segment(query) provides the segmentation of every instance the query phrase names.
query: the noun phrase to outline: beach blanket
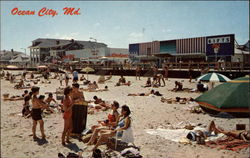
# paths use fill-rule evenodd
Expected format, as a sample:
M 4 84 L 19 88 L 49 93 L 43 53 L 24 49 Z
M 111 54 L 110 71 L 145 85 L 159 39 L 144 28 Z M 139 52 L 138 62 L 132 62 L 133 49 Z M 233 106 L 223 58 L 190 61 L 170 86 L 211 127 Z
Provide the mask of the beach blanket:
M 249 142 L 245 142 L 244 140 L 236 139 L 232 137 L 225 137 L 227 138 L 222 138 L 215 141 L 210 141 L 206 142 L 206 144 L 205 145 L 209 147 L 223 149 L 235 151 L 238 151 L 244 148 L 246 148 L 250 147 L 250 146 Z
M 191 131 L 200 130 L 204 131 L 205 129 L 206 128 L 196 127 L 192 130 L 184 129 L 164 129 L 160 128 L 156 129 L 148 129 L 147 128 L 146 133 L 153 135 L 157 135 L 162 137 L 168 140 L 176 142 L 181 142 L 183 138 L 186 138 L 187 134 Z M 223 136 L 225 135 L 223 134 L 220 133 L 220 134 L 209 137 L 208 137 L 206 141 L 213 140 L 215 140 L 222 137 Z

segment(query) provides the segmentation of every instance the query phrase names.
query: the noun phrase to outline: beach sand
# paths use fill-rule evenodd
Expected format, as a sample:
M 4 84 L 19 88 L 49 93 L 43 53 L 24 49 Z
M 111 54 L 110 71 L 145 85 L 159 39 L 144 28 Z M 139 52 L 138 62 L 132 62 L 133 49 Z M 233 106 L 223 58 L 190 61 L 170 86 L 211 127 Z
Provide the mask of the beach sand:
M 185 109 L 189 105 L 181 104 L 169 104 L 161 102 L 161 97 L 142 96 L 127 96 L 128 93 L 148 93 L 152 88 L 142 88 L 141 86 L 145 84 L 147 78 L 145 77 L 135 81 L 135 77 L 125 77 L 127 81 L 131 81 L 133 85 L 116 87 L 114 86 L 120 76 L 113 76 L 112 79 L 104 84 L 98 86 L 103 89 L 106 84 L 110 90 L 106 92 L 84 92 L 84 95 L 87 100 L 92 100 L 93 96 L 96 95 L 106 101 L 111 101 L 116 100 L 122 105 L 127 104 L 132 112 L 132 126 L 134 133 L 135 145 L 140 148 L 141 155 L 146 158 L 156 158 L 161 157 L 178 158 L 182 157 L 191 158 L 212 158 L 235 158 L 245 158 L 249 156 L 249 149 L 243 149 L 238 152 L 217 149 L 195 144 L 191 145 L 186 145 L 168 140 L 160 136 L 150 135 L 144 131 L 148 129 L 166 128 L 170 124 L 176 125 L 182 121 L 188 121 L 196 124 L 201 123 L 205 128 L 213 119 L 218 126 L 228 130 L 235 129 L 235 125 L 239 123 L 247 124 L 249 130 L 249 119 L 245 118 L 227 118 L 213 117 L 207 114 L 199 114 L 191 113 Z M 32 126 L 32 118 L 26 119 L 21 116 L 23 101 L 4 101 L 1 98 L 1 157 L 13 157 L 50 158 L 56 158 L 59 152 L 66 155 L 70 152 L 78 153 L 79 149 L 84 149 L 87 145 L 75 139 L 71 139 L 72 143 L 69 147 L 63 147 L 61 144 L 61 136 L 63 128 L 63 121 L 62 114 L 56 114 L 46 115 L 44 119 L 45 125 L 45 131 L 47 138 L 47 142 L 39 142 L 33 141 L 31 128 Z M 196 82 L 189 83 L 187 79 L 176 79 L 172 78 L 166 81 L 166 87 L 153 88 L 163 94 L 164 98 L 187 97 L 191 97 L 196 98 L 201 93 L 175 92 L 171 92 L 167 90 L 174 88 L 174 81 L 178 80 L 183 82 L 184 88 L 196 88 Z M 10 95 L 21 95 L 24 90 L 17 90 L 13 89 L 14 85 L 5 80 L 1 80 L 1 95 L 5 93 L 10 93 Z M 97 120 L 104 120 L 110 111 L 96 113 L 92 115 L 88 115 L 87 126 L 88 128 L 97 123 Z M 51 79 L 51 84 L 40 84 L 40 94 L 47 92 L 55 92 L 59 85 L 59 80 Z M 91 152 L 83 151 L 83 157 L 88 157 L 92 154 Z M 90 80 L 97 80 L 99 76 L 93 75 L 89 75 Z M 39 125 L 37 125 L 37 137 L 41 137 Z M 105 149 L 105 146 L 101 146 L 101 149 Z

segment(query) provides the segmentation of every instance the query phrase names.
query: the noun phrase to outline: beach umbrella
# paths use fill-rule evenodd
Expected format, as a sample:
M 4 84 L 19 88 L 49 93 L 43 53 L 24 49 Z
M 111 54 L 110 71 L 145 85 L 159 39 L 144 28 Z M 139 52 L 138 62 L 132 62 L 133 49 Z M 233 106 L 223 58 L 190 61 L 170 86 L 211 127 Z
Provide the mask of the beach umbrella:
M 14 65 L 8 65 L 7 68 L 10 69 L 17 69 L 18 67 Z
M 36 68 L 47 68 L 47 66 L 45 65 L 41 65 Z
M 88 74 L 89 72 L 93 72 L 96 71 L 92 68 L 90 67 L 86 67 L 84 68 L 80 71 L 88 73 L 87 74 L 87 80 L 88 78 Z
M 249 115 L 250 111 L 250 97 L 249 93 L 250 89 L 250 78 L 249 76 L 247 77 L 243 77 L 232 80 L 222 84 L 204 93 L 200 96 L 195 99 L 195 100 L 201 107 L 205 111 L 209 113 L 215 114 L 221 112 L 226 112 L 237 115 L 240 114 L 241 116 L 246 115 L 244 114 Z
M 226 82 L 231 80 L 227 77 L 221 74 L 217 73 L 208 73 L 206 74 L 205 74 L 197 78 L 198 81 L 213 82 Z

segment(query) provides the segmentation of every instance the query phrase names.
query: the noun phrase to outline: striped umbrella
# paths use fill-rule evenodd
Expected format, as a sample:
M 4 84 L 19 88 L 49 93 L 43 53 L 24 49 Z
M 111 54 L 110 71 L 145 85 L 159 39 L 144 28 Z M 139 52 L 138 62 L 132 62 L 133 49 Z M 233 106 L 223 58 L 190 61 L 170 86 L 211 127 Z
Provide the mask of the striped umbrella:
M 205 74 L 197 78 L 198 81 L 214 82 L 226 82 L 231 80 L 227 77 L 221 74 L 217 73 L 208 73 L 206 74 Z

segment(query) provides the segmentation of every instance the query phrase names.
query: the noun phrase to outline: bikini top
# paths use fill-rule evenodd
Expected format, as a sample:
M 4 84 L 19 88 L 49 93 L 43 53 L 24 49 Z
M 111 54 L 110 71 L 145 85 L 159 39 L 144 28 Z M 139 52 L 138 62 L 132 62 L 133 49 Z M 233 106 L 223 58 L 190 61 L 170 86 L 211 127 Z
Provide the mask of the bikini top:
M 108 118 L 109 123 L 117 121 L 115 119 L 115 115 L 110 114 L 109 113 Z

